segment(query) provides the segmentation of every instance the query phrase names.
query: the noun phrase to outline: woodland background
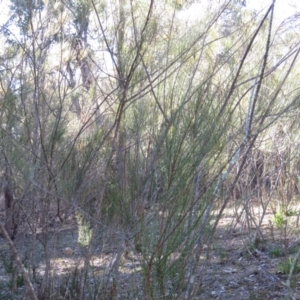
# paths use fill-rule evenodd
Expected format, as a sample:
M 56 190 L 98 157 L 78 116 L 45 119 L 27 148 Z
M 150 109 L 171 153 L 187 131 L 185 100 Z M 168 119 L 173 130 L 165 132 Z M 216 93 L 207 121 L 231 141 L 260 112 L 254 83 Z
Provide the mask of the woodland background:
M 298 251 L 288 255 L 288 241 L 296 241 L 299 220 L 299 141 L 300 83 L 299 72 L 299 12 L 280 22 L 276 18 L 276 3 L 271 1 L 262 11 L 248 8 L 246 1 L 113 0 L 10 0 L 9 20 L 0 27 L 1 50 L 0 67 L 0 157 L 2 188 L 1 259 L 2 271 L 2 299 L 93 299 L 202 299 L 201 275 L 209 268 L 209 251 L 215 251 L 214 240 L 222 219 L 228 208 L 235 212 L 226 228 L 246 232 L 245 239 L 251 256 L 258 248 L 258 244 L 268 239 L 277 239 L 271 233 L 277 230 L 282 241 L 277 248 L 268 249 L 286 258 L 286 281 L 282 283 L 286 297 L 294 298 L 293 276 L 297 276 Z M 264 233 L 262 227 L 269 212 L 270 234 Z M 63 270 L 58 267 L 61 255 L 69 257 Z M 130 276 L 123 270 L 124 260 L 130 262 Z M 290 217 L 296 217 L 295 223 L 288 222 Z M 94 262 L 105 256 L 98 266 Z M 252 294 L 251 299 L 261 299 Z

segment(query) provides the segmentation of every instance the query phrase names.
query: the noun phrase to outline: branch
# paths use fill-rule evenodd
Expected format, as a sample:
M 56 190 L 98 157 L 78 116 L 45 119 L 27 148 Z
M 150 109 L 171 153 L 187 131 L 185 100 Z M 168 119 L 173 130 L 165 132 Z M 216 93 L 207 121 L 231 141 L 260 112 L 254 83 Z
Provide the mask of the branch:
M 16 262 L 18 266 L 21 270 L 22 272 L 22 276 L 26 285 L 27 286 L 30 297 L 33 300 L 38 300 L 38 299 L 35 293 L 34 288 L 31 282 L 29 277 L 28 272 L 25 268 L 15 247 L 12 241 L 9 236 L 9 235 L 4 226 L 3 223 L 0 222 L 0 230 L 6 239 L 13 255 Z

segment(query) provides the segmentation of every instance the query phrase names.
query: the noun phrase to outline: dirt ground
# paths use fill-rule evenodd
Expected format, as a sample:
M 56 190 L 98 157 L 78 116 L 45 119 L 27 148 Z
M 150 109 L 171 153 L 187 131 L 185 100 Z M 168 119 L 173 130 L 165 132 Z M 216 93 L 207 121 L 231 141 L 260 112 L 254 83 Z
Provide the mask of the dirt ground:
M 232 224 L 232 211 L 229 209 L 220 222 L 215 237 L 213 248 L 210 252 L 210 258 L 206 272 L 203 276 L 202 280 L 203 292 L 199 299 L 214 299 L 239 300 L 244 299 L 255 300 L 263 300 L 290 299 L 288 291 L 285 285 L 288 277 L 289 266 L 300 246 L 300 239 L 296 238 L 299 232 L 295 225 L 297 222 L 297 216 L 287 217 L 287 227 L 276 228 L 274 221 L 274 214 L 269 208 L 263 219 L 260 234 L 258 234 L 255 226 L 249 231 L 243 222 L 236 224 Z M 300 299 L 300 275 L 299 268 L 295 267 L 296 271 L 292 277 L 291 286 L 293 293 L 294 299 Z M 259 212 L 257 208 L 254 215 L 259 216 Z
M 232 208 L 227 209 L 217 228 L 213 242 L 209 247 L 205 245 L 202 255 L 202 259 L 196 279 L 200 287 L 200 291 L 196 299 L 207 300 L 211 299 L 234 300 L 248 299 L 253 300 L 275 300 L 290 299 L 286 283 L 290 264 L 298 251 L 300 244 L 298 224 L 298 215 L 287 216 L 282 226 L 277 226 L 274 222 L 274 212 L 269 208 L 265 214 L 259 232 L 256 228 L 262 214 L 261 208 L 254 208 L 253 213 L 254 218 L 248 222 L 244 217 L 236 223 L 236 211 Z M 53 228 L 53 238 L 47 243 L 51 243 L 51 267 L 54 271 L 56 278 L 53 282 L 55 288 L 59 289 L 70 283 L 83 263 L 82 253 L 77 243 L 77 233 L 75 220 L 71 219 L 62 225 L 58 221 Z M 120 267 L 119 287 L 117 299 L 143 299 L 136 286 L 141 284 L 141 267 L 138 259 L 126 254 L 122 256 Z M 9 250 L 4 238 L 0 236 L 0 299 L 27 299 L 24 284 L 18 284 L 19 276 L 12 276 L 13 272 L 9 267 Z M 95 286 L 99 285 L 99 291 L 98 295 L 103 295 L 98 299 L 110 299 L 100 291 L 101 287 L 110 286 L 110 279 L 105 277 L 106 271 L 110 268 L 116 252 L 110 241 L 105 239 L 99 247 L 91 257 L 91 264 L 94 276 L 90 276 L 88 284 L 95 289 Z M 45 272 L 43 244 L 43 233 L 38 233 L 38 243 L 33 245 L 31 237 L 24 233 L 15 242 L 16 247 L 25 262 L 35 261 L 35 270 L 37 278 Z M 300 299 L 300 267 L 296 267 L 290 284 L 294 299 Z M 66 293 L 66 299 L 77 299 L 75 297 Z M 103 273 L 101 285 L 97 279 Z M 37 253 L 35 257 L 31 257 L 32 252 Z M 33 246 L 35 250 L 40 247 L 40 251 L 33 251 Z M 12 298 L 12 289 L 14 289 L 14 298 Z M 294 212 L 300 212 L 296 208 Z

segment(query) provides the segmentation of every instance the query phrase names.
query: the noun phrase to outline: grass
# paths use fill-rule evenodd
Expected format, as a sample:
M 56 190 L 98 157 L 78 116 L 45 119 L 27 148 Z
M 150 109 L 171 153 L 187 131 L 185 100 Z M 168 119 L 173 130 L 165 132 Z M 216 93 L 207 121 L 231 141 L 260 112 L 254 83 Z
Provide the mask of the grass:
M 279 257 L 283 256 L 283 251 L 281 247 L 277 246 L 273 248 L 270 250 L 270 256 L 273 257 Z
M 273 222 L 277 228 L 281 228 L 285 226 L 287 223 L 287 218 L 285 213 L 283 213 L 285 212 L 281 210 L 275 213 L 273 218 Z
M 292 263 L 293 265 L 293 261 L 292 257 L 290 257 L 284 261 L 282 261 L 279 265 L 279 271 L 286 275 L 289 274 L 289 273 L 291 269 Z M 297 264 L 296 264 L 293 272 L 294 274 L 299 272 L 300 270 L 300 266 Z

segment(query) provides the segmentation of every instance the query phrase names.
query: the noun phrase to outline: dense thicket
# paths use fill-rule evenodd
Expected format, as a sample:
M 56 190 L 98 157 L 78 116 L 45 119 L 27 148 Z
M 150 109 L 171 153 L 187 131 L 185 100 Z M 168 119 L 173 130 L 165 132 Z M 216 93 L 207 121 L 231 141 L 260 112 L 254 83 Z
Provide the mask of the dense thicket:
M 299 153 L 299 85 L 297 16 L 279 24 L 274 17 L 274 2 L 259 14 L 238 1 L 198 3 L 194 1 L 135 1 L 77 0 L 59 1 L 11 0 L 9 21 L 1 26 L 0 93 L 1 116 L 0 127 L 1 171 L 6 190 L 13 195 L 6 203 L 6 231 L 17 241 L 25 230 L 31 237 L 31 245 L 23 260 L 29 271 L 29 281 L 40 281 L 35 293 L 43 299 L 114 299 L 119 292 L 121 255 L 132 253 L 141 264 L 135 272 L 141 276 L 139 287 L 133 284 L 130 299 L 177 299 L 196 297 L 201 291 L 194 279 L 201 267 L 200 258 L 204 245 L 209 245 L 222 213 L 230 202 L 243 205 L 250 226 L 256 225 L 258 236 L 261 219 L 256 222 L 247 206 L 251 199 L 258 199 L 265 209 L 269 204 L 271 194 L 284 199 L 285 209 L 298 192 Z M 55 289 L 55 270 L 53 264 L 60 238 L 59 231 L 73 215 L 77 226 L 77 242 L 83 262 L 77 267 L 72 288 L 60 280 L 60 290 Z M 104 273 L 93 273 L 92 256 L 102 254 L 107 243 L 112 246 L 114 255 Z M 35 250 L 43 253 L 44 272 L 37 275 L 35 270 L 41 265 L 35 260 Z M 88 278 L 93 278 L 100 286 L 87 287 Z

